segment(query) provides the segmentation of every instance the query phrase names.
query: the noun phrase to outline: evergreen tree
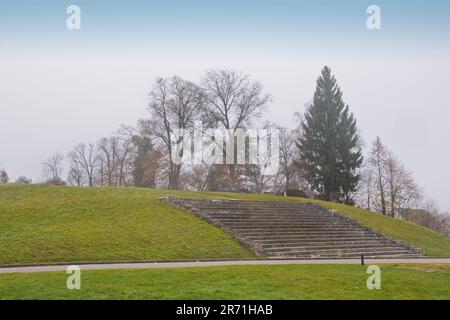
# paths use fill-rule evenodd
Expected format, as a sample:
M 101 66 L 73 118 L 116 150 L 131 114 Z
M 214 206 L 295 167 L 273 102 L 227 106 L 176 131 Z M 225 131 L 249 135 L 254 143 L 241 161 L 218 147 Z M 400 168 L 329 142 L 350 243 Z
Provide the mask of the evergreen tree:
M 146 136 L 136 135 L 132 137 L 132 141 L 136 148 L 136 153 L 133 165 L 133 169 L 132 173 L 135 187 L 155 187 L 155 181 L 148 180 L 145 176 L 145 171 L 151 156 L 153 149 L 153 144 L 150 138 Z
M 8 183 L 9 179 L 7 172 L 3 169 L 1 170 L 0 171 L 0 184 L 4 184 Z
M 303 132 L 297 143 L 307 174 L 307 178 L 314 191 L 318 192 L 324 199 L 351 202 L 350 193 L 355 191 L 359 178 L 356 170 L 361 166 L 363 158 L 359 145 L 359 137 L 357 132 L 356 121 L 348 106 L 343 102 L 342 93 L 329 67 L 325 66 L 322 71 L 321 75 L 317 81 L 317 85 L 312 105 L 308 107 L 302 124 Z

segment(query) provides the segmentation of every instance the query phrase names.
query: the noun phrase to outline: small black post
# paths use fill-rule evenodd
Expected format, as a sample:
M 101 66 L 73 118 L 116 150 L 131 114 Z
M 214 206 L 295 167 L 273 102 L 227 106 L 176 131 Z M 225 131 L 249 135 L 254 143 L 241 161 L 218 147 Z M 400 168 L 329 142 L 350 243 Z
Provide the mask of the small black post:
M 364 256 L 365 255 L 361 254 L 361 265 L 364 266 Z

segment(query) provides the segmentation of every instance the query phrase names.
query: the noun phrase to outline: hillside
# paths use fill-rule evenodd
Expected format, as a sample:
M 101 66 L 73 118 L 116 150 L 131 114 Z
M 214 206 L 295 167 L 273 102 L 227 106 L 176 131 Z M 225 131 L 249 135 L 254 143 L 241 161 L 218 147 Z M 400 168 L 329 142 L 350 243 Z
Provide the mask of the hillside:
M 155 260 L 248 258 L 254 255 L 223 231 L 196 217 L 161 202 L 157 199 L 168 191 L 128 188 L 101 188 L 81 189 L 66 187 L 44 186 L 20 186 L 8 185 L 0 187 L 0 264 L 40 263 L 53 262 L 115 261 L 122 260 Z
M 0 189 L 0 264 L 63 262 L 72 262 L 134 260 L 222 259 L 255 257 L 253 253 L 245 248 L 223 231 L 194 216 L 160 201 L 159 198 L 168 195 L 190 198 L 219 198 L 276 201 L 311 201 L 307 199 L 278 197 L 271 195 L 262 195 L 204 192 L 176 192 L 172 191 L 130 188 L 84 188 L 80 189 L 67 187 L 3 185 Z M 407 222 L 397 220 L 361 209 L 321 201 L 322 205 L 338 210 L 343 214 L 379 231 L 424 249 L 428 256 L 450 256 L 450 238 L 435 232 Z

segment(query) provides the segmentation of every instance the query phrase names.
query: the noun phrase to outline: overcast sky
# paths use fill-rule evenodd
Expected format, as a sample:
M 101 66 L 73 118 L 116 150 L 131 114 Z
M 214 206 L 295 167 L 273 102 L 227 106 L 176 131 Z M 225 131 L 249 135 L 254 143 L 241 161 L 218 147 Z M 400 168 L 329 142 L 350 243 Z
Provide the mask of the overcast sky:
M 356 116 L 363 139 L 368 148 L 377 134 L 413 173 L 416 180 L 443 209 L 449 210 L 450 152 L 450 103 L 448 97 L 450 90 L 450 1 L 340 1 L 264 1 L 162 1 L 158 4 L 150 1 L 116 1 L 72 1 L 17 1 L 0 4 L 0 163 L 14 180 L 21 174 L 38 181 L 41 177 L 41 162 L 56 151 L 65 154 L 80 141 L 94 141 L 113 132 L 122 124 L 135 124 L 138 119 L 146 116 L 147 95 L 156 77 L 177 75 L 198 82 L 206 69 L 215 68 L 238 69 L 259 81 L 274 98 L 265 118 L 285 126 L 293 126 L 292 116 L 295 111 L 303 112 L 305 103 L 312 99 L 316 80 L 323 66 L 330 65 L 344 93 L 344 99 Z M 381 7 L 382 30 L 372 32 L 366 28 L 367 8 L 371 3 Z M 81 30 L 69 31 L 66 27 L 66 7 L 75 3 L 81 7 Z

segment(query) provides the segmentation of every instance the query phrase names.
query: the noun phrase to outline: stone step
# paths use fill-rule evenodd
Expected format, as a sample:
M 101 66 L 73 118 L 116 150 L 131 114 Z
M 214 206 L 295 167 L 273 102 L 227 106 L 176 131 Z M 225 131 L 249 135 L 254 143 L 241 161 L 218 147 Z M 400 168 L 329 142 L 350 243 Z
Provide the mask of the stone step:
M 357 248 L 355 249 L 347 249 L 325 250 L 321 249 L 310 251 L 306 250 L 288 251 L 283 251 L 273 252 L 269 255 L 272 257 L 283 256 L 291 257 L 299 255 L 300 256 L 314 255 L 321 256 L 331 256 L 344 257 L 348 255 L 353 255 L 360 256 L 361 254 L 369 256 L 397 255 L 415 255 L 408 250 L 396 249 L 377 250 L 369 249 Z
M 361 226 L 358 226 L 353 223 L 342 221 L 332 221 L 334 220 L 328 221 L 285 221 L 287 220 L 279 221 L 256 221 L 258 220 L 252 221 L 236 221 L 226 220 L 209 217 L 209 219 L 228 225 L 232 226 L 236 225 L 237 226 L 242 226 L 242 225 L 255 227 L 262 226 L 272 225 L 277 226 L 301 226 L 314 227 L 329 226 L 333 226 L 337 228 L 342 227 L 346 227 L 361 228 Z
M 327 212 L 319 211 L 310 211 L 288 210 L 273 209 L 269 210 L 265 209 L 264 210 L 260 209 L 246 209 L 244 210 L 236 208 L 235 210 L 225 209 L 215 208 L 217 209 L 210 208 L 206 209 L 199 209 L 205 212 L 223 214 L 233 214 L 248 215 L 252 214 L 257 215 L 274 214 L 295 215 L 324 216 L 328 213 Z
M 324 229 L 310 229 L 306 228 L 278 229 L 273 228 L 271 229 L 232 229 L 225 226 L 220 226 L 219 226 L 232 233 L 238 236 L 245 237 L 250 239 L 254 236 L 287 236 L 292 235 L 316 237 L 315 236 L 339 237 L 346 236 L 350 237 L 357 236 L 365 236 L 372 235 L 369 231 L 353 230 L 346 230 Z
M 271 245 L 275 244 L 277 246 L 291 246 L 289 245 L 296 246 L 301 245 L 305 246 L 326 245 L 330 245 L 344 243 L 353 244 L 351 243 L 360 244 L 378 243 L 391 244 L 396 244 L 394 241 L 387 239 L 386 240 L 382 239 L 372 238 L 362 239 L 357 241 L 353 240 L 348 240 L 348 238 L 337 239 L 330 241 L 327 238 L 323 237 L 322 238 L 318 238 L 298 240 L 293 241 L 283 240 L 264 240 L 264 242 L 260 241 L 250 241 L 256 246 L 261 247 L 265 245 Z M 245 238 L 241 238 L 237 237 L 240 239 L 245 240 Z
M 269 210 L 238 210 L 240 209 L 233 210 L 229 210 L 223 209 L 225 210 L 213 209 L 202 209 L 203 212 L 208 213 L 214 214 L 215 213 L 219 214 L 240 215 L 246 216 L 253 215 L 269 215 L 271 214 L 276 215 L 280 214 L 285 215 L 290 215 L 294 216 L 296 215 L 317 216 L 339 216 L 327 211 L 298 211 L 300 210 L 292 211 L 286 211 L 277 209 Z
M 259 216 L 243 217 L 223 216 L 211 214 L 207 216 L 211 217 L 209 218 L 220 219 L 221 221 L 240 222 L 286 222 L 284 221 L 291 222 L 312 222 L 316 223 L 331 222 L 342 222 L 351 223 L 348 221 L 336 218 L 316 217 L 305 217 L 297 216 L 289 217 L 279 216 L 281 215 L 270 217 L 272 216 Z
M 217 201 L 169 199 L 168 201 L 195 214 L 220 227 L 242 242 L 255 250 L 257 254 L 269 257 L 306 258 L 358 258 L 362 252 L 366 257 L 416 257 L 422 255 L 419 251 L 411 247 L 383 236 L 338 213 L 333 213 L 328 209 L 317 204 L 292 202 L 265 202 L 222 200 Z
M 293 214 L 298 214 L 319 215 L 325 215 L 327 212 L 315 210 L 292 210 L 276 208 L 268 209 L 262 209 L 258 208 L 250 209 L 251 208 L 246 209 L 234 208 L 230 209 L 224 208 L 196 208 L 207 212 L 211 212 L 224 213 L 224 212 L 232 214 L 234 213 L 245 214 L 268 214 L 272 213 Z
M 259 235 L 255 236 L 250 236 L 245 239 L 260 244 L 276 242 L 281 242 L 279 243 L 285 242 L 289 243 L 290 242 L 299 242 L 306 243 L 313 242 L 311 243 L 324 242 L 331 242 L 354 241 L 373 241 L 380 240 L 380 236 L 360 236 L 338 237 L 332 237 L 326 236 L 319 238 L 312 238 L 307 235 L 300 236 L 296 235 L 292 236 L 291 235 L 285 236 L 264 236 Z
M 256 208 L 252 209 L 248 209 L 230 208 L 231 209 L 223 208 L 195 208 L 201 210 L 205 212 L 210 212 L 236 214 L 248 215 L 249 214 L 272 214 L 270 213 L 279 214 L 277 213 L 285 214 L 289 214 L 296 215 L 294 214 L 316 215 L 321 215 L 332 214 L 328 211 L 310 210 L 299 210 L 283 209 L 277 208 L 267 209 Z
M 350 234 L 335 234 L 328 236 L 318 233 L 315 234 L 298 233 L 286 235 L 286 240 L 304 241 L 308 241 L 321 242 L 325 241 L 329 239 L 337 239 L 343 241 L 349 239 L 353 239 L 363 241 L 371 241 L 369 240 L 380 241 L 384 240 L 387 238 L 377 237 L 373 237 L 370 235 L 358 235 L 360 234 L 354 236 Z M 253 242 L 257 243 L 261 243 L 261 238 L 253 238 L 259 234 L 243 234 L 231 233 L 236 237 L 245 241 Z M 268 234 L 268 237 L 263 239 L 268 243 L 279 241 L 281 239 L 278 237 L 270 237 L 276 234 Z
M 304 203 L 282 202 L 272 202 L 250 201 L 247 202 L 243 201 L 235 201 L 233 202 L 206 202 L 202 203 L 200 202 L 196 202 L 186 203 L 186 205 L 192 205 L 196 207 L 233 207 L 246 208 L 250 207 L 263 208 L 269 207 L 280 208 L 305 209 L 318 210 L 323 210 L 323 207 L 315 204 L 309 203 Z
M 278 215 L 279 216 L 265 216 L 247 217 L 243 218 L 243 217 L 224 216 L 212 215 L 208 215 L 209 218 L 226 221 L 235 222 L 268 222 L 272 221 L 277 222 L 302 222 L 323 223 L 328 222 L 354 224 L 352 221 L 341 219 L 336 218 L 316 217 L 310 218 L 312 217 L 302 217 L 298 216 L 292 217 L 286 217 Z
M 240 217 L 244 218 L 255 217 L 273 217 L 277 218 L 284 217 L 291 217 L 296 218 L 294 217 L 315 218 L 341 218 L 341 216 L 335 214 L 323 213 L 299 212 L 291 212 L 275 211 L 253 212 L 248 212 L 238 211 L 234 212 L 228 211 L 204 210 L 203 213 L 210 215 L 215 215 L 215 216 L 239 218 Z
M 226 202 L 212 202 L 190 201 L 182 201 L 180 205 L 189 206 L 193 206 L 198 208 L 205 207 L 209 208 L 218 207 L 237 207 L 241 208 L 252 207 L 263 208 L 267 207 L 282 208 L 305 209 L 318 210 L 323 210 L 324 208 L 316 204 L 309 203 L 289 202 L 276 202 L 246 201 L 240 201 Z
M 264 245 L 260 247 L 264 252 L 270 253 L 274 252 L 301 251 L 311 251 L 316 252 L 322 250 L 337 250 L 341 249 L 346 250 L 375 250 L 373 251 L 382 250 L 389 250 L 398 249 L 398 245 L 392 244 L 377 243 L 367 244 L 347 244 L 343 244 L 335 245 L 315 245 L 307 246 L 299 244 L 295 245 L 275 245 L 277 244 L 269 245 Z
M 312 230 L 321 229 L 325 230 L 330 229 L 346 230 L 359 229 L 352 224 L 334 223 L 330 222 L 330 223 L 294 223 L 283 222 L 265 223 L 259 223 L 255 222 L 251 223 L 237 223 L 219 220 L 217 220 L 217 223 L 224 226 L 235 228 L 236 230 L 243 229 L 251 228 L 258 229 L 270 229 L 277 228 L 281 229 L 290 228 L 295 228 L 308 229 Z
M 324 231 L 329 235 L 333 235 L 338 234 L 342 235 L 361 234 L 371 234 L 370 231 L 358 229 L 356 228 L 352 229 L 348 229 L 318 228 L 317 229 L 296 227 L 284 228 L 249 228 L 244 226 L 241 228 L 233 228 L 233 233 L 244 235 L 271 234 L 285 235 L 286 234 L 296 234 L 309 235 L 320 234 L 324 235 Z
M 324 255 L 318 255 L 310 254 L 302 255 L 298 254 L 292 255 L 286 255 L 268 256 L 269 258 L 276 259 L 284 258 L 289 259 L 337 259 L 341 258 L 346 259 L 360 259 L 361 254 L 357 253 L 346 253 L 348 254 L 343 254 L 337 257 L 336 254 Z M 364 255 L 365 259 L 377 259 L 381 258 L 385 259 L 416 258 L 421 257 L 421 255 L 415 254 L 411 254 L 403 253 L 399 254 L 387 253 L 379 253 L 371 254 L 365 253 Z
M 387 241 L 383 243 L 378 240 L 368 240 L 356 241 L 352 240 L 338 241 L 294 241 L 277 240 L 279 241 L 261 242 L 255 242 L 255 244 L 262 248 L 266 248 L 268 249 L 272 248 L 287 247 L 292 247 L 299 246 L 307 248 L 314 247 L 330 247 L 353 246 L 370 246 L 374 245 L 393 246 L 397 246 L 396 242 L 391 242 Z
M 303 222 L 305 223 L 297 222 L 275 222 L 271 223 L 267 222 L 262 223 L 254 222 L 248 222 L 236 223 L 228 221 L 223 221 L 219 219 L 211 218 L 210 219 L 219 224 L 229 226 L 237 229 L 242 228 L 253 228 L 257 229 L 272 228 L 297 228 L 295 227 L 304 228 L 330 228 L 339 229 L 362 229 L 354 224 L 346 223 L 333 222 L 315 223 L 311 223 Z
M 217 220 L 222 224 L 230 226 L 237 226 L 235 227 L 241 226 L 262 227 L 267 226 L 288 227 L 293 225 L 298 226 L 316 227 L 318 228 L 326 226 L 331 226 L 336 228 L 343 227 L 357 227 L 351 223 L 346 223 L 342 221 L 322 221 L 320 222 L 312 221 L 260 221 L 256 220 L 252 221 L 232 221 L 214 218 L 212 216 L 211 219 Z

